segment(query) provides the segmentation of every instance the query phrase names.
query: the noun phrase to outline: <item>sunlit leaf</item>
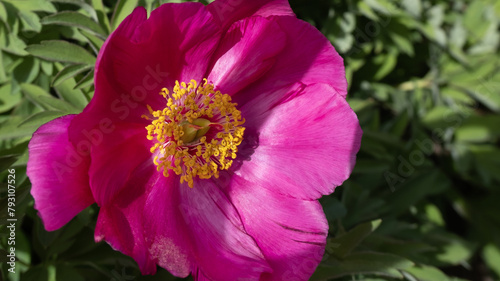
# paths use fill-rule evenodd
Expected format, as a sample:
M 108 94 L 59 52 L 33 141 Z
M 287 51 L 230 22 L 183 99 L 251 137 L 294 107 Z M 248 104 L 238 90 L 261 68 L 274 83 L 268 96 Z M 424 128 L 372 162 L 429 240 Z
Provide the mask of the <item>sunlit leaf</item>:
M 96 58 L 87 51 L 81 47 L 77 45 L 65 41 L 59 40 L 52 40 L 48 41 L 42 41 L 41 44 L 27 46 L 26 50 L 33 55 L 50 61 L 65 62 L 81 64 L 87 64 L 91 65 L 95 64 Z

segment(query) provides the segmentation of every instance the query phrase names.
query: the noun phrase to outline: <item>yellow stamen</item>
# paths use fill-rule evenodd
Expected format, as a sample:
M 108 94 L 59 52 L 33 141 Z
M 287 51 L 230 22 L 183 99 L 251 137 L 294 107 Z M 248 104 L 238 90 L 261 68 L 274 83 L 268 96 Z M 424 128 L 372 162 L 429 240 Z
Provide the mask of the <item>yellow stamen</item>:
M 158 166 L 157 171 L 163 171 L 163 175 L 168 176 L 170 170 L 181 176 L 180 183 L 187 182 L 189 186 L 193 188 L 193 179 L 197 176 L 202 179 L 208 179 L 214 176 L 218 178 L 220 170 L 226 170 L 230 168 L 238 150 L 237 146 L 241 144 L 245 128 L 241 126 L 245 123 L 240 111 L 236 109 L 236 104 L 231 102 L 230 96 L 214 90 L 214 86 L 205 79 L 203 85 L 198 86 L 196 81 L 192 80 L 188 83 L 176 81 L 172 94 L 164 87 L 160 93 L 167 101 L 165 109 L 155 111 L 148 105 L 149 115 L 143 115 L 148 120 L 152 120 L 152 124 L 147 126 L 147 139 L 155 142 L 150 151 L 155 155 L 153 162 Z

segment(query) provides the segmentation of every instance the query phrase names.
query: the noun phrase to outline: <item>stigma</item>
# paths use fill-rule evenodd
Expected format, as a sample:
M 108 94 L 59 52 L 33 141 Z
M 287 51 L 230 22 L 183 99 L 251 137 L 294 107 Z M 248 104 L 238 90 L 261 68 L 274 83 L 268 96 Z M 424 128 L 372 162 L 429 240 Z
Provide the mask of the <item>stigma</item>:
M 204 79 L 202 85 L 198 85 L 196 81 L 192 80 L 188 83 L 176 81 L 172 93 L 164 87 L 160 93 L 166 100 L 166 105 L 164 109 L 155 111 L 148 105 L 149 114 L 141 116 L 153 122 L 147 126 L 147 139 L 154 143 L 150 150 L 154 156 L 153 161 L 157 168 L 158 172 L 162 172 L 164 176 L 168 177 L 171 171 L 180 176 L 180 183 L 187 182 L 189 187 L 193 187 L 194 178 L 206 179 L 219 177 L 219 171 L 230 169 L 239 147 L 242 141 L 245 128 L 241 126 L 245 123 L 240 111 L 236 109 L 237 104 L 231 102 L 231 96 L 214 90 L 215 86 Z

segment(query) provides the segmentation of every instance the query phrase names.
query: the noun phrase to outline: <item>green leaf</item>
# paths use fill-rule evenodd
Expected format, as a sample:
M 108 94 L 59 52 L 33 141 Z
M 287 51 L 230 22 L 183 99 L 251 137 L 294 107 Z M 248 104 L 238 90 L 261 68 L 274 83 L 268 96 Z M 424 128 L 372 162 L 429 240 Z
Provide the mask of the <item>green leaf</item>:
M 38 75 L 40 71 L 40 60 L 36 58 L 30 57 L 25 57 L 27 58 L 23 59 L 22 63 L 15 68 L 13 73 L 15 78 L 17 82 L 22 83 L 29 83 L 33 82 Z
M 37 128 L 33 127 L 26 127 L 20 128 L 19 129 L 18 124 L 23 121 L 24 117 L 11 117 L 8 122 L 5 122 L 0 125 L 0 140 L 10 140 L 22 137 L 27 137 L 32 135 L 33 133 Z
M 498 94 L 500 91 L 500 82 L 494 81 L 480 81 L 482 82 L 470 91 L 471 95 L 475 97 L 479 101 L 491 110 L 500 113 L 500 95 Z
M 459 127 L 456 132 L 455 136 L 457 141 L 464 142 L 488 142 L 486 141 L 495 142 L 500 136 L 500 127 L 497 125 L 500 124 L 500 116 L 491 114 L 492 115 L 476 116 L 472 116 Z
M 90 18 L 80 13 L 71 11 L 65 11 L 45 17 L 41 20 L 41 23 L 46 25 L 49 24 L 55 24 L 69 26 L 73 26 L 90 32 L 104 39 L 107 37 L 105 32 L 99 24 Z
M 111 20 L 111 24 L 112 30 L 115 30 L 124 19 L 129 15 L 130 15 L 137 5 L 138 4 L 138 0 L 119 0 L 115 7 L 115 9 Z
M 24 94 L 32 101 L 46 109 L 52 110 L 56 110 L 61 111 L 67 113 L 79 113 L 79 110 L 69 103 L 63 100 L 59 99 L 53 97 L 38 86 L 31 84 L 22 84 L 21 88 Z
M 80 64 L 84 64 L 95 65 L 96 58 L 83 48 L 79 46 L 65 41 L 57 40 L 50 40 L 48 41 L 42 41 L 41 44 L 27 46 L 26 50 L 33 55 L 50 61 L 62 62 L 66 62 Z
M 59 84 L 59 85 L 55 86 L 55 89 L 59 96 L 76 107 L 76 108 L 83 109 L 88 103 L 87 99 L 80 89 L 75 89 L 76 83 L 73 78 L 69 78 Z M 56 69 L 61 70 L 64 68 L 60 64 L 56 64 Z
M 4 171 L 12 166 L 12 164 L 16 162 L 19 157 L 19 155 L 2 155 L 4 156 L 0 156 L 0 168 L 3 172 Z
M 59 85 L 66 80 L 75 76 L 87 70 L 92 68 L 92 66 L 83 64 L 77 64 L 73 65 L 69 65 L 57 73 L 57 74 L 52 81 L 52 86 L 57 86 Z
M 4 5 L 1 1 L 0 3 L 0 21 L 2 21 L 7 27 L 8 25 L 8 20 L 7 22 L 8 17 L 7 10 L 6 10 Z
M 374 75 L 374 80 L 379 80 L 383 78 L 391 72 L 395 67 L 397 63 L 397 54 L 393 52 L 384 55 L 380 55 L 376 57 L 373 61 L 374 61 L 375 65 L 377 65 L 377 70 Z
M 15 0 L 2 0 L 6 3 L 12 4 L 14 7 L 21 11 L 35 11 L 53 13 L 57 12 L 56 8 L 54 6 L 50 1 L 46 0 L 21 0 L 23 1 Z
M 1 65 L 0 70 L 0 84 L 6 83 L 7 82 L 7 78 L 5 68 L 3 66 L 4 66 L 3 59 L 3 54 L 0 50 L 0 67 Z
M 7 46 L 6 46 L 1 49 L 12 54 L 20 56 L 25 56 L 29 54 L 26 50 L 25 51 L 26 45 L 23 40 L 22 41 L 19 37 L 9 33 L 8 36 L 8 42 Z
M 81 89 L 93 85 L 94 81 L 94 70 L 90 70 L 80 81 L 78 81 L 74 88 L 75 89 Z
M 107 35 L 108 34 L 109 34 L 111 28 L 110 27 L 109 19 L 108 18 L 102 2 L 102 0 L 91 0 L 91 4 L 94 8 L 96 12 L 98 19 L 98 20 L 100 24 L 104 29 Z
M 329 259 L 320 265 L 310 280 L 313 281 L 325 281 L 331 279 L 353 274 L 374 274 L 394 277 L 398 278 L 402 277 L 398 270 L 404 270 L 414 265 L 412 262 L 405 258 L 390 254 L 371 252 L 358 252 L 352 254 L 341 260 Z
M 43 61 L 42 59 L 41 64 L 42 71 L 47 75 L 52 77 L 53 71 L 54 66 L 52 62 Z
M 9 83 L 0 87 L 0 113 L 5 112 L 10 110 L 15 106 L 21 101 L 21 96 L 19 92 L 12 92 L 12 85 L 13 84 Z
M 58 265 L 56 269 L 57 270 L 56 272 L 57 280 L 64 280 L 81 281 L 85 281 L 85 278 L 76 270 L 73 267 L 64 265 Z
M 485 262 L 488 264 L 489 268 L 495 272 L 498 278 L 500 278 L 500 249 L 494 245 L 490 244 L 484 247 L 482 255 Z
M 38 15 L 33 12 L 29 11 L 20 11 L 19 14 L 19 18 L 20 18 L 23 25 L 23 31 L 40 32 L 42 28 Z
M 50 0 L 54 2 L 55 2 L 72 4 L 80 6 L 81 8 L 87 12 L 92 19 L 96 22 L 98 21 L 98 17 L 96 12 L 94 8 L 83 0 Z
M 25 127 L 39 127 L 44 124 L 55 119 L 64 115 L 67 115 L 67 113 L 60 111 L 45 111 L 37 113 L 36 113 L 29 117 L 25 120 L 20 123 L 19 127 L 27 126 Z
M 464 19 L 464 24 L 467 29 L 470 33 L 469 38 L 475 41 L 483 37 L 488 28 L 490 23 L 485 20 L 483 16 L 486 8 L 485 3 L 481 1 L 472 1 L 465 12 Z
M 90 33 L 85 31 L 86 30 L 81 30 L 80 33 L 87 38 L 87 40 L 91 45 L 96 53 L 98 53 L 104 43 L 104 40 Z
M 460 126 L 464 119 L 467 112 L 459 112 L 455 109 L 449 107 L 443 106 L 436 106 L 431 109 L 421 120 L 426 127 L 430 129 L 455 127 Z
M 381 220 L 378 220 L 370 222 L 364 223 L 355 227 L 355 228 L 344 234 L 338 236 L 328 241 L 329 245 L 331 245 L 333 255 L 339 258 L 343 258 L 349 254 L 371 233 L 381 224 Z
M 406 271 L 412 275 L 420 281 L 445 281 L 450 280 L 442 271 L 434 267 L 428 266 L 421 266 L 419 267 L 413 267 L 404 271 Z

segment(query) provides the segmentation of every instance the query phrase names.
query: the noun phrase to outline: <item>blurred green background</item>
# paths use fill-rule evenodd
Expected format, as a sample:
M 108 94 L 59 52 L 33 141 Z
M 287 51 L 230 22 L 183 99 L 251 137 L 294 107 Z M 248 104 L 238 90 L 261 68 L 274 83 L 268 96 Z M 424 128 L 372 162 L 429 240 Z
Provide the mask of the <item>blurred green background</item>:
M 455 1 L 435 0 L 307 0 L 290 0 L 291 4 L 298 17 L 311 23 L 324 33 L 344 58 L 350 87 L 348 101 L 359 117 L 364 133 L 356 167 L 350 179 L 332 195 L 321 199 L 330 224 L 330 236 L 324 260 L 311 280 L 424 280 L 435 281 L 458 280 L 500 280 L 500 82 L 500 0 Z M 0 219 L 0 257 L 3 280 L 79 281 L 90 280 L 178 280 L 162 269 L 156 276 L 142 277 L 133 259 L 112 250 L 106 243 L 94 244 L 93 233 L 98 209 L 94 206 L 84 211 L 62 229 L 49 233 L 45 231 L 33 207 L 29 181 L 26 177 L 27 145 L 32 133 L 43 123 L 65 114 L 81 112 L 93 94 L 93 68 L 96 54 L 109 34 L 138 4 L 151 9 L 167 1 L 149 0 L 106 1 L 101 0 L 0 0 Z M 7 168 L 16 168 L 16 212 L 18 220 L 16 237 L 17 263 L 15 275 L 7 271 Z

